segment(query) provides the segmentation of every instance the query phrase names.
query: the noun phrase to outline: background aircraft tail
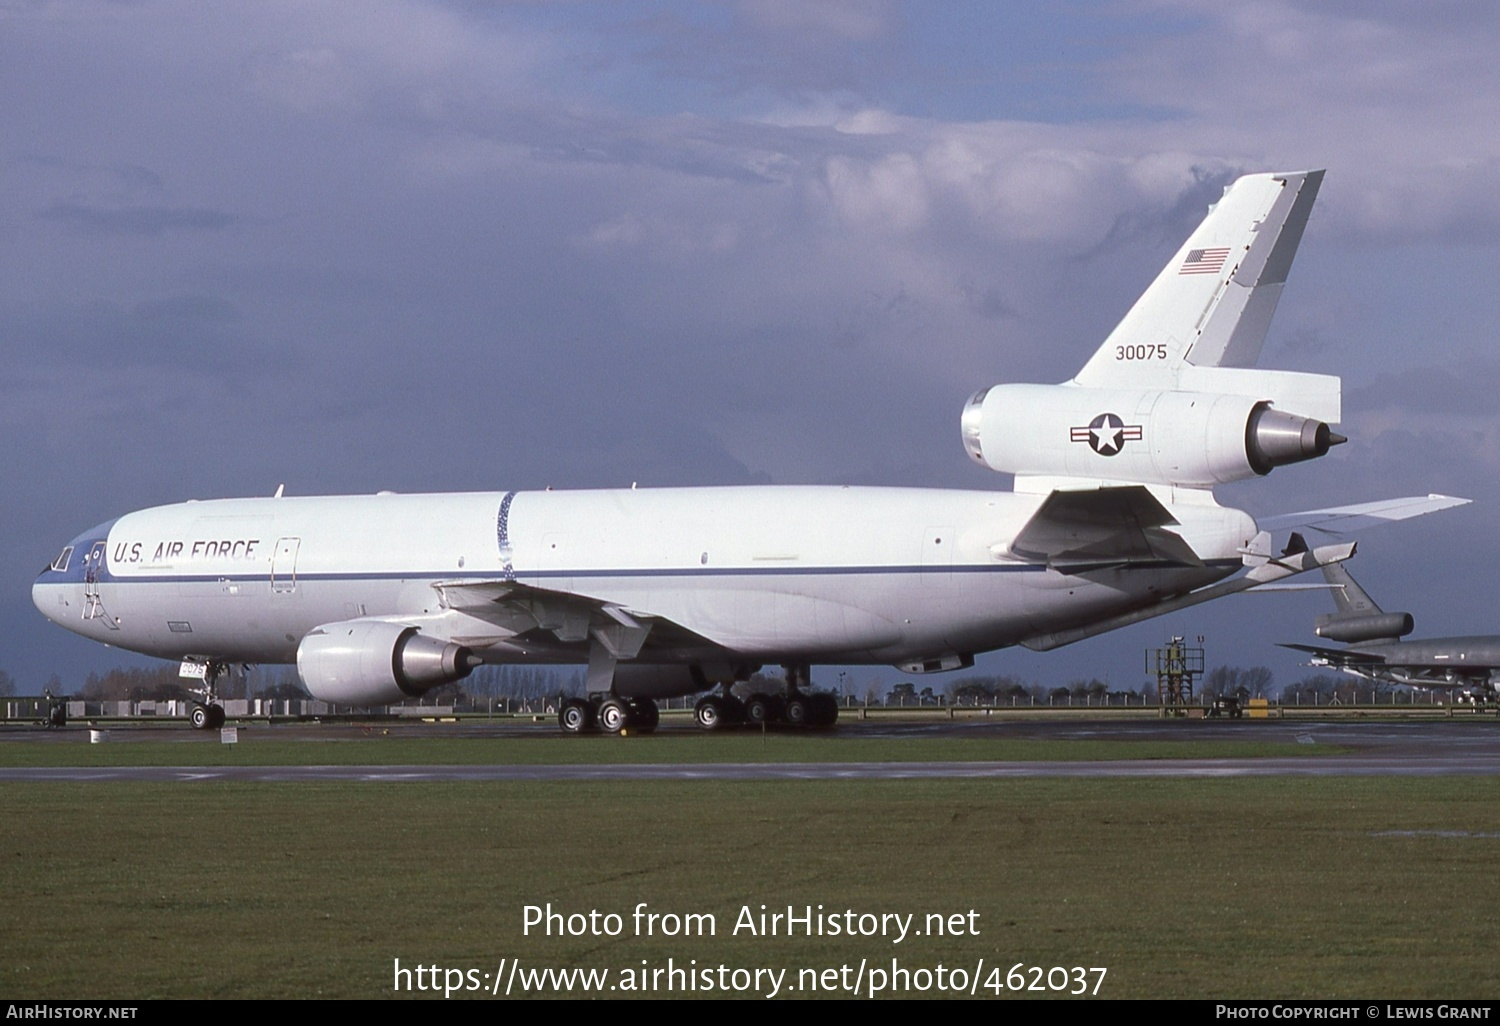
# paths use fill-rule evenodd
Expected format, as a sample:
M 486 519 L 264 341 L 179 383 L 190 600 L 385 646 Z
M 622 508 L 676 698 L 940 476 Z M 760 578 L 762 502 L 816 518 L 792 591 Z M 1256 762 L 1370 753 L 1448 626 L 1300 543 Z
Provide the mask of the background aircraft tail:
M 1384 613 L 1341 564 L 1328 564 L 1321 568 L 1330 586 L 1337 613 L 1320 615 L 1316 621 L 1315 632 L 1318 636 L 1348 643 L 1394 641 L 1414 630 L 1414 620 L 1408 612 Z

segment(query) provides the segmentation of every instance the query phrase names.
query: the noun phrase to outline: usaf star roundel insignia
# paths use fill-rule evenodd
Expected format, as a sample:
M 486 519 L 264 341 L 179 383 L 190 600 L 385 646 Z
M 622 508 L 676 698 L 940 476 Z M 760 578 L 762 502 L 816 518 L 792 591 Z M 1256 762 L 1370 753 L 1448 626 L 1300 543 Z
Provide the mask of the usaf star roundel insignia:
M 1069 436 L 1073 442 L 1086 441 L 1095 453 L 1106 457 L 1118 454 L 1127 441 L 1140 440 L 1143 436 L 1142 425 L 1127 425 L 1114 413 L 1103 413 L 1093 419 L 1087 427 L 1073 427 Z

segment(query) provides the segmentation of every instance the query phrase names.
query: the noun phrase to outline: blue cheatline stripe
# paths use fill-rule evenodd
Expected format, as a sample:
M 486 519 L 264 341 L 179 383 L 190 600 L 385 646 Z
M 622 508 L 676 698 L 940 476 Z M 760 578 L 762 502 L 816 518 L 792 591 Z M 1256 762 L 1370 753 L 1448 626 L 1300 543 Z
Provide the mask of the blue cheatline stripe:
M 937 577 L 949 574 L 1044 573 L 1049 568 L 1039 564 L 1003 564 L 999 565 L 963 565 L 940 569 L 915 565 L 866 566 L 780 567 L 769 568 L 743 567 L 636 569 L 609 569 L 591 568 L 521 571 L 505 568 L 504 579 L 544 580 L 561 579 L 686 578 L 696 580 L 719 578 L 817 576 L 871 576 L 888 575 Z M 435 571 L 414 569 L 410 571 L 299 573 L 298 580 L 347 581 L 407 581 L 417 579 L 444 580 L 494 580 L 498 573 L 494 570 Z M 111 577 L 110 583 L 270 582 L 270 574 L 238 575 L 215 574 L 195 575 L 153 574 Z M 1120 569 L 1131 570 L 1192 569 L 1179 564 L 1163 561 L 1123 565 Z M 1205 564 L 1208 569 L 1229 570 L 1241 567 L 1241 560 L 1210 560 Z

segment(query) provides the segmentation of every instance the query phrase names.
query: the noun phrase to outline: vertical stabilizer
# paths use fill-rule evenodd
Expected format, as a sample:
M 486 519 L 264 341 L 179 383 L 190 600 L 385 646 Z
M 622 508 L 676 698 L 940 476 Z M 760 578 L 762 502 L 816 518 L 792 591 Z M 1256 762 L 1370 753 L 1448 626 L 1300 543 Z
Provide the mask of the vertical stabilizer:
M 1329 564 L 1322 568 L 1325 578 L 1332 587 L 1331 592 L 1340 617 L 1358 616 L 1382 613 L 1381 609 L 1370 597 L 1341 564 Z
M 1236 180 L 1075 378 L 1073 383 L 1091 387 L 1177 388 L 1184 365 L 1200 368 L 1248 368 L 1257 360 L 1323 176 L 1320 171 L 1247 175 Z

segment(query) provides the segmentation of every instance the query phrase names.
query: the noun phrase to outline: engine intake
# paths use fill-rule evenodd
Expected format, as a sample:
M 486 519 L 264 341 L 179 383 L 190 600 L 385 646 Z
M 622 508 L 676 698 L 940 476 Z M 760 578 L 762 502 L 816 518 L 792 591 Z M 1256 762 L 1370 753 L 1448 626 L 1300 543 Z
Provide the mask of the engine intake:
M 298 673 L 309 693 L 322 701 L 359 705 L 378 705 L 420 696 L 435 687 L 465 678 L 482 661 L 465 646 L 420 634 L 418 628 L 403 624 L 370 620 L 354 620 L 317 627 L 302 639 L 297 652 Z

